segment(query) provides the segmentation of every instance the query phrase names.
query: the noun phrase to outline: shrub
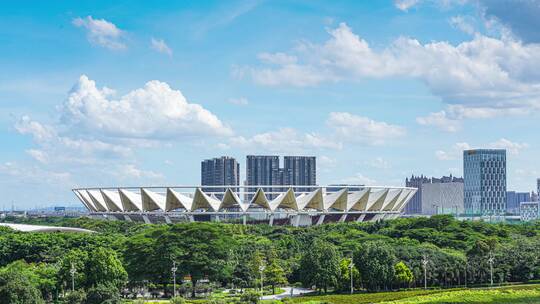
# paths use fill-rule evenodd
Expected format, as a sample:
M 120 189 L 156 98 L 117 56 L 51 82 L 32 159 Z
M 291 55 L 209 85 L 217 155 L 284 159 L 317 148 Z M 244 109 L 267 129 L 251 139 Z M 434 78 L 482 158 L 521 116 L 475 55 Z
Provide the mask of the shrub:
M 179 296 L 178 296 L 171 298 L 170 301 L 171 304 L 184 304 L 186 303 L 185 299 Z
M 65 303 L 68 304 L 84 304 L 87 298 L 87 297 L 86 293 L 82 290 L 76 290 L 74 291 L 69 293 L 65 298 Z
M 258 292 L 254 291 L 246 291 L 245 293 L 241 295 L 240 299 L 240 303 L 254 304 L 258 304 L 260 301 L 260 295 Z
M 117 288 L 111 285 L 100 284 L 96 286 L 89 289 L 87 295 L 87 299 L 86 304 L 114 304 L 121 303 L 119 295 L 119 292 Z

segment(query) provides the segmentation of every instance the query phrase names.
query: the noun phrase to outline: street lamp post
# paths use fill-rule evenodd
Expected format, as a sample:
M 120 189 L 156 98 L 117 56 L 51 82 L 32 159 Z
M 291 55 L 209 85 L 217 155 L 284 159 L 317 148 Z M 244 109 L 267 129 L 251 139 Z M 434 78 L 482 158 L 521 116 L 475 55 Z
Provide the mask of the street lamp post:
M 173 261 L 173 267 L 171 269 L 173 277 L 173 297 L 176 297 L 176 274 L 177 270 L 176 263 L 177 262 Z
M 70 271 L 72 287 L 72 293 L 74 290 L 74 278 L 75 274 L 77 271 L 75 267 L 73 262 L 72 261 Z
M 259 267 L 261 282 L 261 296 L 264 292 L 263 285 L 263 273 L 265 269 L 265 265 L 261 264 Z
M 351 261 L 349 266 L 350 272 L 349 271 L 350 279 L 350 293 L 352 294 L 354 293 L 353 280 L 353 269 L 354 265 L 352 257 L 351 256 Z
M 428 260 L 426 255 L 424 254 L 422 259 L 422 263 L 424 271 L 424 289 L 427 289 L 427 265 L 429 261 Z
M 493 268 L 494 258 L 492 252 L 493 251 L 490 251 L 488 261 L 490 265 L 490 285 L 493 286 Z

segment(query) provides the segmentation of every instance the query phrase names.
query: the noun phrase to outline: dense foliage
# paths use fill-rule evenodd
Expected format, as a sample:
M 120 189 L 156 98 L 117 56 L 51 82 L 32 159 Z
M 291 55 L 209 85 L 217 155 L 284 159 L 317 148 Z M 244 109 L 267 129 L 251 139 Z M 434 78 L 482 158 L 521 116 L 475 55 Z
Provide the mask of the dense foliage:
M 462 286 L 466 284 L 487 284 L 490 280 L 490 257 L 492 257 L 495 283 L 526 281 L 540 278 L 540 225 L 536 223 L 523 225 L 493 224 L 477 221 L 458 221 L 449 216 L 436 216 L 429 218 L 401 219 L 372 223 L 338 223 L 302 228 L 261 225 L 243 225 L 219 223 L 187 223 L 154 225 L 89 219 L 32 220 L 33 223 L 80 227 L 100 232 L 95 234 L 48 233 L 24 233 L 0 228 L 0 278 L 13 277 L 10 288 L 17 294 L 6 294 L 7 285 L 0 280 L 0 297 L 35 297 L 49 301 L 62 298 L 89 303 L 106 299 L 111 303 L 118 301 L 112 294 L 132 295 L 145 288 L 157 294 L 172 295 L 172 277 L 171 268 L 175 262 L 178 283 L 177 291 L 184 296 L 194 296 L 207 293 L 213 286 L 228 286 L 242 289 L 264 285 L 274 287 L 300 282 L 305 286 L 314 287 L 322 291 L 349 291 L 351 274 L 355 289 L 384 290 L 424 286 L 424 271 L 422 260 L 426 260 L 427 285 L 432 286 Z M 68 297 L 73 284 L 78 293 Z M 190 279 L 191 283 L 182 283 L 182 278 Z

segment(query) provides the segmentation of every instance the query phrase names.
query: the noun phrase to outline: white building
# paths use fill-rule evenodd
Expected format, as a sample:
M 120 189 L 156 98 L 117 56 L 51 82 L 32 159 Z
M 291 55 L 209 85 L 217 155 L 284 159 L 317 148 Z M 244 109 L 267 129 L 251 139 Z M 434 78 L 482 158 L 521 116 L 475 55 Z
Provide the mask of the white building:
M 539 202 L 521 202 L 520 205 L 520 220 L 523 221 L 527 222 L 528 221 L 537 220 L 539 216 Z
M 461 182 L 445 182 L 443 183 L 426 183 L 422 184 L 422 199 L 421 197 L 422 205 L 422 214 L 430 215 L 441 214 L 460 214 L 464 212 L 464 184 Z

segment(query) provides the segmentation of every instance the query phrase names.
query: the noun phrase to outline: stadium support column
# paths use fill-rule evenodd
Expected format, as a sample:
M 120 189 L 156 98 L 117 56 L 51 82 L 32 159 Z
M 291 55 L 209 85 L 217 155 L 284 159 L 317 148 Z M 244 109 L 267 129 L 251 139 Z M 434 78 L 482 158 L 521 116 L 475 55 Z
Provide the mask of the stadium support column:
M 274 214 L 270 214 L 269 225 L 269 226 L 273 226 L 274 218 Z
M 321 214 L 316 224 L 317 226 L 322 224 L 323 223 L 325 218 L 325 214 Z
M 346 218 L 347 218 L 347 214 L 346 213 L 342 214 L 342 215 L 339 220 L 339 222 L 345 222 Z
M 242 217 L 243 225 L 246 225 L 246 220 L 247 222 L 246 215 L 243 215 Z
M 132 222 L 132 219 L 128 216 L 130 215 L 124 215 L 124 219 L 129 222 Z
M 363 214 L 359 214 L 361 215 L 357 218 L 356 222 L 362 222 L 366 216 L 366 215 L 364 212 Z
M 144 223 L 149 224 L 151 224 L 151 222 L 147 215 L 145 214 L 143 215 L 142 216 Z
M 169 216 L 167 215 L 164 216 L 165 221 L 167 224 L 171 224 L 172 222 Z

